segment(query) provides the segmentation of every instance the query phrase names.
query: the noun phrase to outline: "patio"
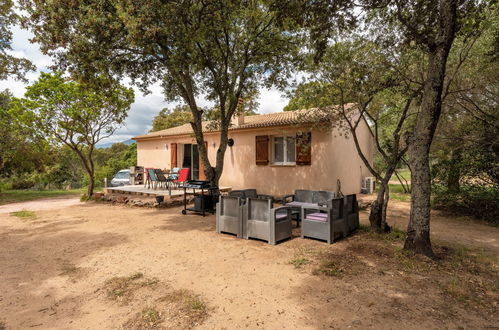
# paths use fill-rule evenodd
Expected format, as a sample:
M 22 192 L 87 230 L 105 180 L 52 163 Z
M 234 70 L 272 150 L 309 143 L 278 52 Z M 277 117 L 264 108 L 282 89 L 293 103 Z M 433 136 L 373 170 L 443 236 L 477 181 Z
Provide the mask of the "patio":
M 184 188 L 175 189 L 167 190 L 169 189 L 159 188 L 155 189 L 146 187 L 143 185 L 124 185 L 126 186 L 112 187 L 108 187 L 103 189 L 106 194 L 111 193 L 117 193 L 135 195 L 150 196 L 148 197 L 165 196 L 178 197 L 183 196 L 184 192 Z M 224 193 L 231 191 L 231 187 L 220 187 L 219 190 Z M 187 194 L 193 194 L 195 190 L 191 189 L 186 189 Z

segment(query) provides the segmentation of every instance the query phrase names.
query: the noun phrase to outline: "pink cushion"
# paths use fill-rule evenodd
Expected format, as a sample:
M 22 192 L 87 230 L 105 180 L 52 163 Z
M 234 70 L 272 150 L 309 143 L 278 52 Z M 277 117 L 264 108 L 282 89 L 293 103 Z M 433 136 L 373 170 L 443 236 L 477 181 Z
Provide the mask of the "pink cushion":
M 305 218 L 307 219 L 305 220 L 313 220 L 318 221 L 327 222 L 328 213 L 323 213 L 317 212 L 315 213 L 307 214 Z
M 286 219 L 287 217 L 287 212 L 285 213 L 276 213 L 275 218 L 276 216 L 277 221 L 278 220 Z

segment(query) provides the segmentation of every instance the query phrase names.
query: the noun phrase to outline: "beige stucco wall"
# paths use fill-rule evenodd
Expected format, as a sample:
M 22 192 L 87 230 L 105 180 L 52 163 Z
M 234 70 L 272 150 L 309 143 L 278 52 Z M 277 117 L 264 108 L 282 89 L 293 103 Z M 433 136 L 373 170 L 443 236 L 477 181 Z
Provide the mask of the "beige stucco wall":
M 311 165 L 293 166 L 256 165 L 255 154 L 255 135 L 274 135 L 293 134 L 300 129 L 287 127 L 288 128 L 273 128 L 233 131 L 228 134 L 235 142 L 233 147 L 228 147 L 225 156 L 224 169 L 220 182 L 220 186 L 226 186 L 234 189 L 257 188 L 260 193 L 276 195 L 282 195 L 291 193 L 296 189 L 319 189 L 336 191 L 338 178 L 341 182 L 341 191 L 345 194 L 360 193 L 362 178 L 370 175 L 367 169 L 358 155 L 352 137 L 348 138 L 339 135 L 337 131 L 312 131 Z M 159 168 L 171 168 L 170 159 L 170 143 L 195 143 L 193 137 L 185 136 L 145 141 L 138 141 L 138 165 Z M 373 152 L 372 137 L 367 128 L 366 124 L 362 121 L 358 134 L 360 144 L 371 164 L 373 159 Z M 208 157 L 213 165 L 219 143 L 219 134 L 206 134 L 205 139 L 208 143 Z

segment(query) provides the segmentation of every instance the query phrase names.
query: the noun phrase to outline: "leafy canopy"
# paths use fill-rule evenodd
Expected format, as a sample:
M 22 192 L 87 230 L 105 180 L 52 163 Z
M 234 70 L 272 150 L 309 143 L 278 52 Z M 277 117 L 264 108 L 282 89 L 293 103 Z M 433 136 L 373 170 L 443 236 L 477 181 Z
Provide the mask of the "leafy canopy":
M 27 71 L 34 70 L 34 67 L 29 60 L 17 58 L 9 54 L 8 51 L 12 50 L 11 44 L 12 40 L 12 32 L 10 28 L 18 22 L 18 17 L 13 10 L 13 1 L 9 0 L 2 0 L 0 3 L 0 80 L 4 80 L 11 76 L 14 76 L 18 79 L 24 79 L 24 73 Z

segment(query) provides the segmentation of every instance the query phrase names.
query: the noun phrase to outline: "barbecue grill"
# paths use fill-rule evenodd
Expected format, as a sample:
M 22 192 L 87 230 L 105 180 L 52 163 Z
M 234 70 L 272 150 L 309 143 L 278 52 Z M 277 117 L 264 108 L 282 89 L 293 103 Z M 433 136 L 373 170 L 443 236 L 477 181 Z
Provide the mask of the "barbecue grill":
M 206 212 L 215 213 L 215 201 L 218 196 L 218 186 L 212 186 L 209 181 L 195 180 L 189 180 L 182 186 L 184 190 L 184 208 L 181 213 L 185 215 L 189 211 L 197 213 L 201 213 L 204 217 Z M 190 208 L 187 208 L 187 189 L 193 189 L 194 199 L 194 207 Z M 200 193 L 196 193 L 196 189 L 201 191 Z

